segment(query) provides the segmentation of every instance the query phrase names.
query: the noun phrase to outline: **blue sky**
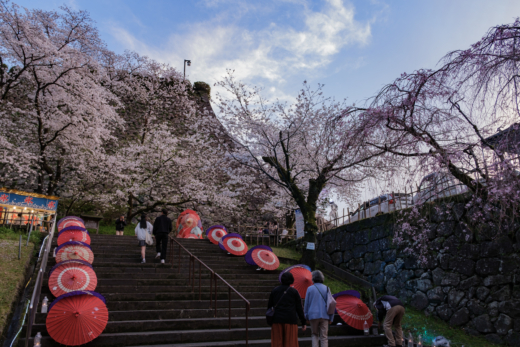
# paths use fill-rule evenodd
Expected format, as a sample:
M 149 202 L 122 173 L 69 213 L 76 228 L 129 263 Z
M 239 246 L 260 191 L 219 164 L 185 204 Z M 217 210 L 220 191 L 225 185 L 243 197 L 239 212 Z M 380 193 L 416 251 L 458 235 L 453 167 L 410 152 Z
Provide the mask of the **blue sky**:
M 182 71 L 183 59 L 192 59 L 192 65 L 187 72 L 191 81 L 205 81 L 211 85 L 226 73 L 226 69 L 234 69 L 236 76 L 249 84 L 262 86 L 270 97 L 289 99 L 295 95 L 304 79 L 313 84 L 324 83 L 326 95 L 359 103 L 372 96 L 385 84 L 390 82 L 403 72 L 410 72 L 419 68 L 432 68 L 444 54 L 452 50 L 465 48 L 480 38 L 492 26 L 513 21 L 516 16 L 520 16 L 520 0 L 437 0 L 433 1 L 337 0 L 258 0 L 254 1 L 216 0 L 17 0 L 17 4 L 30 8 L 55 9 L 64 4 L 90 12 L 109 48 L 117 52 L 132 50 L 169 64 Z

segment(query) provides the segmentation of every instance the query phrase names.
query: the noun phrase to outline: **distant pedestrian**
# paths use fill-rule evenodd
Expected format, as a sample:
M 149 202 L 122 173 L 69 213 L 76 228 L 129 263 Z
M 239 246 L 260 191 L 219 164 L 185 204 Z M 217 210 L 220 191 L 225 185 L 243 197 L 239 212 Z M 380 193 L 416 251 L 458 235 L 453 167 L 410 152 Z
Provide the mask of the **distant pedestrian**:
M 302 305 L 302 300 L 297 290 L 289 286 L 294 283 L 294 277 L 290 272 L 286 272 L 281 277 L 281 285 L 273 289 L 270 295 L 268 305 L 268 309 L 274 307 L 275 309 L 271 331 L 271 347 L 298 347 L 298 317 L 302 325 L 302 331 L 306 331 L 306 323 Z
M 125 228 L 127 224 L 123 215 L 122 215 L 116 220 L 115 225 L 116 223 L 116 235 L 123 236 L 124 234 L 124 228 Z
M 156 241 L 156 250 L 157 252 L 156 259 L 161 258 L 161 263 L 165 263 L 166 255 L 168 240 L 168 235 L 172 230 L 172 221 L 167 217 L 167 213 L 168 213 L 166 209 L 162 209 L 162 215 L 156 218 L 153 225 L 153 233 L 155 237 Z
M 137 225 L 135 229 L 135 234 L 137 237 L 139 244 L 141 248 L 141 263 L 146 263 L 145 255 L 146 251 L 146 245 L 147 233 L 151 239 L 151 236 L 153 231 L 153 227 L 151 223 L 147 221 L 146 216 L 147 215 L 143 214 L 142 213 L 140 222 Z
M 307 320 L 310 321 L 312 341 L 312 347 L 319 347 L 321 342 L 321 347 L 328 347 L 328 329 L 334 318 L 333 314 L 327 314 L 327 298 L 330 290 L 327 286 L 323 284 L 324 280 L 324 276 L 322 272 L 318 270 L 312 272 L 312 280 L 314 284 L 307 289 L 305 301 L 304 313 Z
M 374 306 L 378 312 L 378 321 L 379 330 L 381 330 L 381 323 L 384 318 L 384 331 L 389 344 L 384 347 L 392 346 L 390 347 L 402 347 L 403 335 L 401 323 L 405 313 L 405 309 L 403 304 L 397 297 L 386 295 L 378 299 L 374 304 Z M 394 326 L 396 331 L 395 340 L 392 331 L 392 326 Z

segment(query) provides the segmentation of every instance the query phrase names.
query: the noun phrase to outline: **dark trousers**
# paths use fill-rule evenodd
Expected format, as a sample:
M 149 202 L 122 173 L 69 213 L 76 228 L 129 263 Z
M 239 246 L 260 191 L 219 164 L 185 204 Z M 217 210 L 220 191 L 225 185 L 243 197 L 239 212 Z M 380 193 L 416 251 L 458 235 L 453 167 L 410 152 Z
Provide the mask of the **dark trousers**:
M 156 244 L 156 249 L 157 253 L 161 253 L 160 259 L 166 259 L 166 255 L 168 242 L 168 234 L 157 234 L 156 236 L 155 234 Z

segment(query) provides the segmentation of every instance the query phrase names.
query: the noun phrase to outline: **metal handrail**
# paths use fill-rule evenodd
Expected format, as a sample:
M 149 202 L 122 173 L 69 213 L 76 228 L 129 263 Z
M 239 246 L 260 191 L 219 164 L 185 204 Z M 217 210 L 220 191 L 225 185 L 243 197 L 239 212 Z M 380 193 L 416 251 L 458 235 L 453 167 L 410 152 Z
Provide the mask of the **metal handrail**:
M 211 273 L 210 286 L 210 309 L 212 306 L 213 287 L 215 292 L 214 301 L 214 317 L 217 317 L 217 279 L 220 279 L 228 288 L 229 313 L 228 316 L 229 318 L 228 327 L 231 331 L 231 291 L 235 292 L 246 304 L 245 310 L 246 326 L 246 346 L 249 346 L 248 341 L 248 317 L 250 309 L 250 302 L 232 286 L 213 270 L 197 257 L 188 250 L 178 241 L 174 238 L 170 236 L 171 262 L 171 268 L 173 268 L 174 262 L 174 255 L 173 248 L 174 242 L 178 244 L 179 248 L 178 255 L 178 271 L 180 274 L 181 256 L 181 248 L 190 256 L 189 263 L 189 270 L 188 268 L 189 275 L 188 282 L 192 287 L 192 292 L 194 291 L 195 275 L 195 261 L 199 262 L 199 301 L 201 301 L 201 267 L 203 266 Z
M 32 328 L 40 299 L 41 289 L 43 281 L 43 277 L 45 272 L 55 229 L 57 216 L 55 213 L 52 226 L 49 233 L 45 249 L 40 265 L 36 279 L 35 284 L 31 298 L 29 309 L 29 315 L 25 343 L 25 347 L 28 347 L 30 337 L 32 332 Z

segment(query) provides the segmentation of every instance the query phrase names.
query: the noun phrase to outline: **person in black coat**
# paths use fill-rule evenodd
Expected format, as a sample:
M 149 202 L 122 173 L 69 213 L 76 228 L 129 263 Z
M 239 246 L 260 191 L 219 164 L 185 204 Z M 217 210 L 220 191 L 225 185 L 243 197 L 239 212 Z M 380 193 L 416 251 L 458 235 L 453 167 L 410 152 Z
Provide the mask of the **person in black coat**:
M 124 229 L 127 224 L 123 215 L 122 215 L 116 220 L 115 225 L 116 223 L 116 235 L 123 236 L 124 234 Z
M 374 306 L 378 312 L 379 329 L 381 329 L 381 323 L 384 319 L 383 327 L 384 327 L 385 334 L 388 340 L 388 345 L 384 346 L 397 347 L 402 347 L 403 335 L 401 323 L 405 313 L 405 309 L 403 303 L 396 297 L 390 295 L 386 295 L 379 298 L 374 304 Z M 392 331 L 392 326 L 396 328 L 395 340 Z
M 167 213 L 168 213 L 166 209 L 162 209 L 162 215 L 156 218 L 153 225 L 153 234 L 156 240 L 156 250 L 157 252 L 156 259 L 161 258 L 161 263 L 165 263 L 166 254 L 168 241 L 168 235 L 172 230 L 172 223 L 171 219 L 167 217 Z
M 302 325 L 302 331 L 306 331 L 306 321 L 302 305 L 302 300 L 297 290 L 289 286 L 294 283 L 294 277 L 290 272 L 286 272 L 281 277 L 281 285 L 273 289 L 269 297 L 268 308 L 274 307 L 275 309 L 271 331 L 271 347 L 298 347 L 298 318 Z

